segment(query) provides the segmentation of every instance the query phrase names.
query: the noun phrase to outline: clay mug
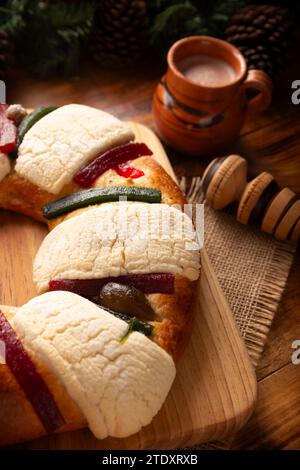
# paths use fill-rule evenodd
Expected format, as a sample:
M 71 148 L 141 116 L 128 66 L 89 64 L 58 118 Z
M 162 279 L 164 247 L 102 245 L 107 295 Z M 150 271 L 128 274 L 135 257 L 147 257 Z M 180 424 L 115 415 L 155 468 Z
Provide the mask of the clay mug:
M 248 114 L 258 113 L 267 109 L 271 102 L 272 96 L 272 83 L 267 74 L 258 70 L 248 70 L 245 59 L 239 50 L 229 43 L 216 38 L 203 36 L 191 36 L 177 41 L 170 49 L 167 56 L 168 69 L 155 90 L 153 101 L 153 112 L 158 131 L 163 140 L 176 150 L 194 156 L 209 156 L 224 152 L 237 138 Z M 184 59 L 198 56 L 210 57 L 229 65 L 232 71 L 232 76 L 230 80 L 223 83 L 213 84 L 208 83 L 200 84 L 188 78 L 181 70 L 180 65 Z

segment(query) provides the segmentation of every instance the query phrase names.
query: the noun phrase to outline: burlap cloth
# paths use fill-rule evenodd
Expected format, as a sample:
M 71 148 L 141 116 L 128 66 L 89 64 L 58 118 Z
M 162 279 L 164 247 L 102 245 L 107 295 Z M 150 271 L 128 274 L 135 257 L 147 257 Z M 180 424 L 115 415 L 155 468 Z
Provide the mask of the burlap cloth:
M 279 304 L 288 276 L 296 249 L 296 244 L 288 242 L 281 242 L 253 228 L 239 224 L 232 215 L 210 209 L 205 204 L 205 247 L 211 261 L 220 284 L 232 309 L 235 320 L 239 328 L 254 366 L 257 365 L 263 351 L 271 324 Z M 200 178 L 197 177 L 188 182 L 183 177 L 180 183 L 187 196 L 189 202 L 203 202 Z M 210 448 L 220 447 L 214 443 Z M 222 448 L 227 446 L 222 444 Z
M 246 345 L 254 366 L 257 365 L 264 348 L 265 342 L 284 289 L 292 263 L 296 247 L 295 244 L 278 241 L 258 231 L 242 225 L 236 222 L 231 215 L 218 213 L 205 206 L 205 246 L 219 281 L 233 312 L 236 321 Z

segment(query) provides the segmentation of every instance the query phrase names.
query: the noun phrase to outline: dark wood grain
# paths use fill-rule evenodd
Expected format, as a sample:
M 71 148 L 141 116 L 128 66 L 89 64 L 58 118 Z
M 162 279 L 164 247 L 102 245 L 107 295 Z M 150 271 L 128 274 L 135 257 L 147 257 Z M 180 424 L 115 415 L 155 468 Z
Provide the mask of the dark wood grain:
M 295 449 L 300 448 L 300 366 L 291 365 L 291 344 L 293 340 L 300 339 L 300 291 L 299 287 L 300 269 L 300 250 L 298 250 L 282 301 L 269 334 L 267 345 L 257 372 L 259 381 L 259 398 L 257 408 L 253 417 L 234 441 L 233 449 Z M 9 101 L 20 102 L 29 107 L 50 103 L 61 104 L 72 102 L 79 102 L 99 107 L 127 120 L 136 120 L 153 128 L 151 112 L 151 100 L 155 85 L 162 72 L 162 67 L 150 61 L 135 71 L 131 70 L 119 72 L 102 70 L 93 66 L 83 65 L 81 74 L 74 80 L 59 79 L 43 81 L 31 78 L 21 73 L 16 73 L 15 77 L 8 83 Z M 250 117 L 245 125 L 241 136 L 236 144 L 230 151 L 239 151 L 249 159 L 251 174 L 255 175 L 264 169 L 275 175 L 282 186 L 289 186 L 300 194 L 300 139 L 299 108 L 291 104 L 291 81 L 300 78 L 300 68 L 296 63 L 289 68 L 276 86 L 273 104 L 267 112 L 259 116 Z M 168 153 L 177 174 L 190 176 L 202 174 L 207 162 L 180 156 L 168 148 Z
M 266 450 L 277 449 L 300 449 L 300 425 L 299 402 L 299 366 L 289 364 L 284 367 L 267 376 L 264 380 L 260 382 L 259 391 L 259 400 L 253 416 L 246 426 L 239 434 L 235 440 L 232 447 L 234 449 L 262 449 Z

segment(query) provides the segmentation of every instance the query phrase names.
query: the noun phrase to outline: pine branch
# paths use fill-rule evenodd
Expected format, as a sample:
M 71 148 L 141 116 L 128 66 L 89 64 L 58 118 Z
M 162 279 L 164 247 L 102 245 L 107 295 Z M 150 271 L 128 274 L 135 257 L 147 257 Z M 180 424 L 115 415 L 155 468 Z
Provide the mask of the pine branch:
M 16 37 L 21 31 L 25 29 L 26 25 L 24 20 L 24 16 L 25 12 L 30 10 L 31 8 L 30 0 L 7 0 L 4 1 L 0 11 L 0 29 L 4 31 L 12 37 Z
M 155 16 L 150 32 L 152 45 L 159 48 L 163 46 L 163 53 L 173 41 L 188 34 L 196 34 L 200 31 L 202 31 L 204 26 L 203 21 L 196 8 L 188 1 L 182 2 L 174 4 L 167 7 L 166 9 Z
M 75 3 L 66 1 L 50 3 L 42 2 L 31 3 L 31 8 L 23 13 L 23 20 L 27 27 L 22 30 L 17 37 L 17 53 L 18 61 L 24 65 L 32 72 L 41 76 L 57 73 L 69 75 L 74 71 L 80 56 L 80 52 L 86 41 L 91 30 L 95 5 L 94 1 L 84 1 L 82 0 Z M 13 0 L 22 2 L 23 0 Z
M 253 2 L 253 0 L 219 0 L 208 2 L 204 2 L 206 6 L 204 9 L 198 8 L 188 0 L 184 1 L 154 0 L 147 0 L 147 7 L 151 22 L 151 28 L 150 32 L 152 45 L 158 49 L 164 55 L 170 44 L 178 39 L 187 35 L 213 35 L 218 37 L 222 37 L 232 15 L 238 10 L 247 4 Z
M 220 0 L 212 2 L 211 6 L 207 14 L 207 19 L 206 24 L 210 35 L 214 35 L 220 37 L 222 37 L 225 30 L 233 14 L 248 4 L 253 2 L 253 0 Z

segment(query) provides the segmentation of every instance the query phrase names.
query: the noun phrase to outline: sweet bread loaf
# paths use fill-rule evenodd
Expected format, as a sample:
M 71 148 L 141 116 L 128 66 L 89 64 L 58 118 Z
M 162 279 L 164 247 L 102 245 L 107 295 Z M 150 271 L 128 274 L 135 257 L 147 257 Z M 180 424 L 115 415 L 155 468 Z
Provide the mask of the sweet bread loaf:
M 194 284 L 199 277 L 200 261 L 197 237 L 190 218 L 183 212 L 185 198 L 177 185 L 153 157 L 151 150 L 145 144 L 134 142 L 134 135 L 128 126 L 104 112 L 83 105 L 67 105 L 45 114 L 24 132 L 19 126 L 20 141 L 16 161 L 4 155 L 0 177 L 0 207 L 21 212 L 48 224 L 51 231 L 42 244 L 35 259 L 33 273 L 39 296 L 18 308 L 4 306 L 0 310 L 0 340 L 9 342 L 9 336 L 24 350 L 19 363 L 8 363 L 0 367 L 0 401 L 8 406 L 0 409 L 0 445 L 38 437 L 48 432 L 60 432 L 87 426 L 100 439 L 107 436 L 124 437 L 136 432 L 149 423 L 163 404 L 175 376 L 175 364 L 187 342 L 191 325 Z M 34 371 L 41 393 L 26 392 L 30 371 Z M 17 375 L 23 360 L 28 362 L 28 375 Z
M 67 292 L 50 292 L 33 299 L 20 308 L 1 307 L 0 329 L 2 337 L 6 337 L 7 365 L 1 365 L 0 400 L 0 444 L 4 445 L 21 440 L 36 438 L 48 432 L 61 432 L 80 428 L 88 425 L 96 437 L 102 439 L 108 436 L 125 437 L 136 432 L 151 421 L 163 403 L 175 377 L 175 367 L 171 356 L 144 335 L 133 331 L 126 339 L 122 341 L 127 331 L 127 323 L 78 295 Z M 17 338 L 17 342 L 24 351 L 22 356 L 17 348 L 16 340 L 5 333 L 5 326 L 3 318 L 7 319 Z M 30 360 L 30 367 L 26 358 Z

